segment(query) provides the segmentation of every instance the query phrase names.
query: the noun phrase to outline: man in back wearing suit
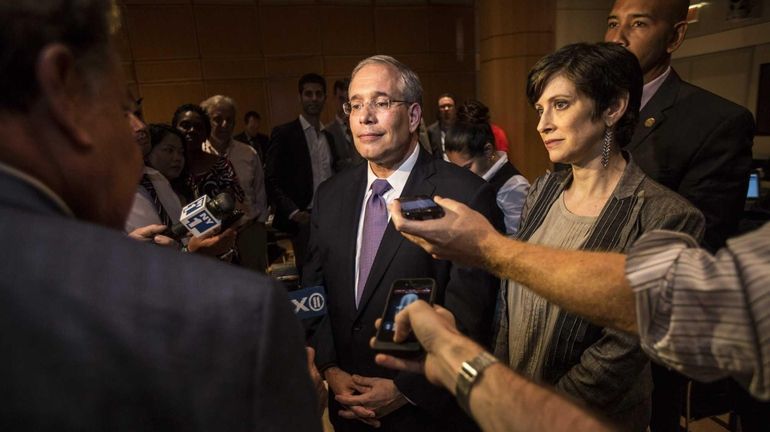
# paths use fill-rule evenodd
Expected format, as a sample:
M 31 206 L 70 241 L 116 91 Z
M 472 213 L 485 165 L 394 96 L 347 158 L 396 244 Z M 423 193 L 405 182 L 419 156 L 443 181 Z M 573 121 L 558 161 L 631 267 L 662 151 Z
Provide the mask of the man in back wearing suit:
M 121 232 L 142 171 L 142 155 L 131 134 L 128 120 L 133 120 L 122 77 L 122 68 L 110 38 L 120 21 L 118 8 L 109 0 L 0 0 L 0 123 L 0 234 L 6 243 L 0 254 L 0 375 L 5 400 L 0 407 L 0 430 L 320 430 L 298 322 L 291 314 L 284 289 L 267 278 L 211 260 L 131 240 Z
M 247 111 L 244 117 L 244 129 L 242 133 L 234 136 L 235 140 L 248 144 L 253 147 L 258 154 L 261 161 L 264 166 L 269 140 L 268 136 L 260 132 L 259 131 L 261 117 L 259 113 L 255 111 Z
M 444 141 L 446 133 L 456 120 L 457 109 L 455 96 L 450 93 L 444 93 L 438 97 L 438 120 L 428 127 L 428 132 L 432 153 L 435 158 L 447 160 L 445 156 L 444 145 Z
M 616 0 L 609 15 L 605 41 L 618 43 L 629 49 L 639 59 L 644 75 L 644 83 L 640 118 L 630 144 L 626 148 L 633 156 L 636 162 L 650 177 L 680 194 L 701 210 L 706 219 L 706 230 L 703 242 L 705 247 L 713 252 L 724 245 L 726 239 L 735 235 L 744 205 L 752 156 L 754 124 L 751 114 L 744 108 L 705 90 L 683 81 L 671 66 L 671 55 L 685 40 L 689 0 Z M 684 378 L 653 364 L 654 391 L 651 428 L 654 432 L 679 429 L 680 402 Z
M 421 377 L 387 370 L 376 365 L 369 340 L 374 334 L 374 321 L 382 314 L 391 284 L 397 279 L 429 277 L 437 281 L 437 302 L 453 311 L 461 330 L 483 344 L 488 344 L 498 281 L 481 270 L 459 267 L 448 261 L 437 260 L 399 235 L 389 221 L 386 206 L 396 198 L 415 195 L 451 196 L 475 208 L 499 225 L 501 220 L 492 188 L 468 171 L 434 158 L 418 145 L 417 132 L 421 117 L 422 86 L 416 74 L 392 57 L 376 56 L 364 60 L 354 69 L 349 89 L 350 101 L 346 107 L 356 148 L 368 162 L 338 174 L 322 184 L 317 191 L 311 221 L 310 257 L 302 274 L 304 286 L 324 286 L 327 292 L 328 313 L 317 330 L 313 342 L 317 350 L 316 363 L 324 373 L 330 389 L 330 416 L 336 431 L 365 430 L 380 424 L 386 430 L 411 431 L 468 429 L 474 427 L 447 393 L 433 387 Z
M 324 128 L 320 121 L 320 117 L 326 98 L 326 81 L 321 75 L 310 73 L 301 77 L 298 83 L 299 101 L 303 111 L 296 120 L 275 127 L 271 134 L 266 166 L 266 173 L 268 196 L 275 211 L 273 227 L 291 235 L 297 267 L 301 271 L 307 247 L 310 215 L 315 191 L 320 183 L 332 176 L 336 156 L 334 152 L 334 139 Z
M 336 107 L 336 114 L 334 119 L 325 126 L 326 130 L 334 136 L 335 152 L 338 158 L 334 165 L 334 171 L 338 172 L 362 162 L 363 158 L 358 153 L 354 146 L 348 122 L 348 117 L 344 112 L 343 106 L 348 100 L 348 87 L 351 80 L 347 79 L 336 80 L 334 84 L 334 96 Z

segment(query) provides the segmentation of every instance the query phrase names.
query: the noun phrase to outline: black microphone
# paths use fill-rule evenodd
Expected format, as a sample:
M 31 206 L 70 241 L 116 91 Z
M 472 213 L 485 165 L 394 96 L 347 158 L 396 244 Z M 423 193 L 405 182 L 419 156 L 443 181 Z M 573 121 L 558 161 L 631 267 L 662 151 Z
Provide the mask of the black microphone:
M 239 210 L 235 210 L 236 201 L 232 194 L 226 192 L 222 192 L 213 199 L 204 196 L 185 206 L 182 210 L 180 221 L 176 223 L 161 234 L 179 240 L 184 237 L 190 232 L 196 235 L 198 230 L 192 230 L 187 227 L 193 222 L 193 218 L 204 218 L 211 224 L 215 226 L 220 226 L 222 231 L 226 229 L 243 216 L 243 212 Z M 205 204 L 205 209 L 201 208 L 201 204 Z M 208 228 L 204 233 L 209 232 Z

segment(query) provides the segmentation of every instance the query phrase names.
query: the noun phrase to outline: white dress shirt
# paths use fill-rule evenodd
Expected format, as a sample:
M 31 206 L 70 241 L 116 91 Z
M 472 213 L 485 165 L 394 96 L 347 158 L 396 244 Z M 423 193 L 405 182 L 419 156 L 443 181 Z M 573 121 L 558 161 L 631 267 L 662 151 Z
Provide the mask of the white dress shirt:
M 670 75 L 672 68 L 669 66 L 662 74 L 643 86 L 643 90 L 640 107 L 640 111 L 644 108 L 649 101 L 659 89 L 664 81 Z
M 299 120 L 303 129 L 310 157 L 313 177 L 313 192 L 316 192 L 318 185 L 333 175 L 332 166 L 332 158 L 328 142 L 324 133 L 324 129 L 323 124 L 318 131 L 300 114 Z M 311 202 L 307 208 L 312 208 L 313 202 L 311 198 Z
M 149 192 L 143 186 L 138 186 L 132 207 L 125 224 L 125 231 L 129 233 L 138 228 L 154 224 L 163 224 Z M 179 222 L 182 207 L 179 198 L 164 175 L 151 167 L 145 166 L 143 172 L 149 179 L 154 187 L 159 200 L 167 214 L 173 223 Z
M 383 196 L 387 206 L 396 199 L 400 197 L 411 172 L 417 161 L 419 154 L 420 146 L 416 145 L 410 156 L 386 179 L 391 187 Z M 356 244 L 355 267 L 354 296 L 357 296 L 359 273 L 359 264 L 364 217 L 366 203 L 372 193 L 371 188 L 372 183 L 378 178 L 371 168 L 370 163 L 367 163 L 368 174 L 367 177 L 366 192 L 361 204 L 361 212 L 358 226 Z M 390 210 L 388 207 L 388 221 L 390 221 Z

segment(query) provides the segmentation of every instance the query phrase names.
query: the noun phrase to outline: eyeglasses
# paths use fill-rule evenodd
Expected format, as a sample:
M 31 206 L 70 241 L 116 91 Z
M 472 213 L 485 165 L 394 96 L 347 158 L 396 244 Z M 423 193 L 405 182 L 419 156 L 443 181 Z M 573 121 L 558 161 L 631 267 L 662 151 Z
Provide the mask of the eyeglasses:
M 343 110 L 346 115 L 358 114 L 366 107 L 378 113 L 383 113 L 389 111 L 392 105 L 398 103 L 408 103 L 407 101 L 399 100 L 394 100 L 384 97 L 373 99 L 366 103 L 359 101 L 349 102 L 343 103 Z

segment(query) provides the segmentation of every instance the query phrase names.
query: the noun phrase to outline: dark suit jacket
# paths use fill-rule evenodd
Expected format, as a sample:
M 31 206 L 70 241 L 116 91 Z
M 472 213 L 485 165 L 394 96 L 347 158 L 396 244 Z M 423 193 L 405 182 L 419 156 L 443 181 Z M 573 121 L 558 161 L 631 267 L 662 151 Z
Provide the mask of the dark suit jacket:
M 705 246 L 712 250 L 722 247 L 726 239 L 734 235 L 744 206 L 752 157 L 752 143 L 754 131 L 754 121 L 749 111 L 742 107 L 700 88 L 685 82 L 673 71 L 642 111 L 633 137 L 626 149 L 630 151 L 638 165 L 654 180 L 675 191 L 687 199 L 704 214 L 706 221 Z
M 303 270 L 303 282 L 306 286 L 325 285 L 328 297 L 328 314 L 317 331 L 314 343 L 317 349 L 316 362 L 322 370 L 334 364 L 349 373 L 393 379 L 401 392 L 418 406 L 408 405 L 382 418 L 383 426 L 392 430 L 448 430 L 462 423 L 451 424 L 454 415 L 459 418 L 459 409 L 448 393 L 431 385 L 421 376 L 397 372 L 377 366 L 374 362 L 375 353 L 369 346 L 369 340 L 374 334 L 374 320 L 381 316 L 391 284 L 395 279 L 426 277 L 435 278 L 438 288 L 436 299 L 454 313 L 460 329 L 474 339 L 485 345 L 489 345 L 498 280 L 479 269 L 462 268 L 447 261 L 436 260 L 396 231 L 391 222 L 386 229 L 357 310 L 354 297 L 355 260 L 357 232 L 367 178 L 367 165 L 364 164 L 338 174 L 322 184 L 317 191 L 311 222 L 311 235 L 309 259 Z M 500 225 L 501 219 L 493 189 L 479 177 L 454 165 L 433 159 L 427 152 L 421 150 L 417 161 L 402 192 L 402 196 L 436 194 L 466 203 Z M 364 423 L 343 420 L 336 416 L 339 406 L 330 394 L 330 415 L 337 430 L 356 429 Z
M 345 129 L 335 118 L 325 126 L 325 130 L 333 136 L 334 140 L 335 151 L 337 159 L 333 167 L 335 172 L 339 172 L 363 162 L 364 160 L 357 151 L 354 144 Z
M 298 229 L 297 224 L 288 218 L 296 210 L 306 210 L 313 197 L 313 176 L 310 155 L 301 122 L 297 119 L 291 122 L 275 127 L 272 132 L 268 149 L 266 167 L 266 182 L 268 197 L 275 210 L 273 225 L 276 229 L 290 233 L 296 233 Z M 332 168 L 337 159 L 334 147 L 334 138 L 328 132 L 323 131 L 329 144 L 332 161 Z
M 427 130 L 431 148 L 431 152 L 434 158 L 439 159 L 443 159 L 444 154 L 443 149 L 441 138 L 441 130 L 438 121 L 433 123 L 429 126 Z
M 314 406 L 315 398 L 308 378 L 300 328 L 290 311 L 285 290 L 266 277 L 207 259 L 134 241 L 115 231 L 68 217 L 47 197 L 24 182 L 0 172 L 0 235 L 7 244 L 0 252 L 0 366 L 4 403 L 0 405 L 0 430 L 73 430 L 92 431 L 181 430 L 185 431 L 240 430 L 321 430 Z

